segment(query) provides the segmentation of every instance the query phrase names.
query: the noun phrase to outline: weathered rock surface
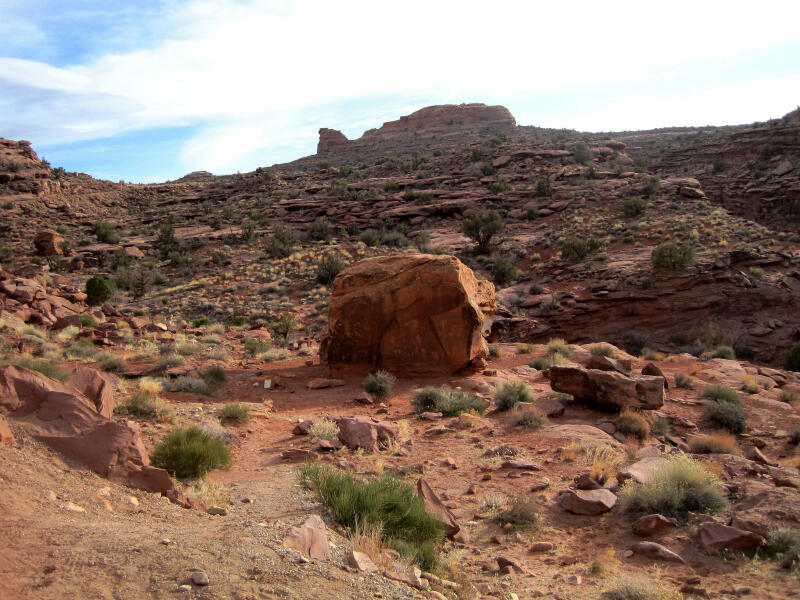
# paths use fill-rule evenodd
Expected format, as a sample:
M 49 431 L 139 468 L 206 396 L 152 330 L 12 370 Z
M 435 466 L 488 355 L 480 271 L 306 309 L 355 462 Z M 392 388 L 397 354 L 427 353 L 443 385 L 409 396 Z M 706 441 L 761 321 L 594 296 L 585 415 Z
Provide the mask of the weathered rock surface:
M 61 246 L 64 241 L 64 237 L 53 231 L 42 231 L 35 234 L 33 241 L 37 254 L 41 256 L 50 256 L 62 254 L 62 248 Z
M 328 331 L 320 347 L 320 356 L 333 373 L 352 374 L 384 369 L 396 375 L 408 376 L 453 373 L 469 366 L 481 366 L 488 353 L 488 347 L 482 335 L 485 315 L 495 311 L 494 288 L 491 283 L 478 280 L 471 270 L 454 257 L 427 255 L 401 255 L 365 259 L 344 270 L 335 280 L 330 302 Z
M 643 541 L 635 544 L 630 548 L 636 556 L 641 556 L 649 559 L 670 562 L 681 563 L 685 563 L 684 559 L 674 552 L 663 546 L 654 542 Z
M 641 409 L 657 409 L 664 405 L 664 377 L 641 376 L 637 377 L 627 377 L 621 373 L 570 366 L 554 366 L 549 369 L 551 387 L 555 391 L 571 394 L 575 399 L 587 402 L 601 408 L 616 409 L 628 408 Z
M 723 550 L 742 551 L 754 550 L 765 543 L 765 539 L 758 534 L 715 522 L 701 524 L 693 530 L 692 534 L 706 551 L 718 552 Z
M 398 433 L 398 427 L 392 423 L 371 419 L 367 417 L 356 416 L 339 418 L 336 422 L 339 428 L 339 440 L 349 448 L 354 449 L 361 448 L 373 451 L 395 439 Z
M 322 519 L 317 515 L 310 515 L 301 526 L 292 528 L 289 535 L 284 541 L 284 546 L 291 548 L 312 559 L 321 560 L 327 560 L 330 556 L 330 550 L 327 533 L 327 529 Z
M 675 529 L 678 525 L 678 520 L 666 517 L 660 514 L 652 514 L 641 517 L 634 522 L 631 527 L 634 534 L 643 537 L 649 537 L 661 534 Z
M 565 490 L 558 498 L 558 502 L 561 507 L 569 512 L 580 515 L 596 515 L 611 510 L 617 502 L 617 498 L 615 494 L 607 489 L 596 489 L 594 490 Z

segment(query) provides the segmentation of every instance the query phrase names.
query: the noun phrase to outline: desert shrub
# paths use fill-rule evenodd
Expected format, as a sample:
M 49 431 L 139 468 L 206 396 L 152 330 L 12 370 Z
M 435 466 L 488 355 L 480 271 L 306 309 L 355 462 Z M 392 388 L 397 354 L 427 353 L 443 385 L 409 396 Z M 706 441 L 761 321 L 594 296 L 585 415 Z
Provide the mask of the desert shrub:
M 555 364 L 553 357 L 538 357 L 531 360 L 528 364 L 529 367 L 542 371 L 548 369 Z M 560 355 L 553 355 L 557 357 L 560 357 Z
M 800 371 L 800 342 L 798 342 L 785 352 L 785 369 L 792 371 Z
M 308 234 L 309 239 L 313 241 L 322 241 L 329 242 L 333 236 L 333 227 L 330 221 L 325 217 L 318 217 L 313 221 L 309 227 Z
M 500 347 L 494 345 L 490 345 L 488 349 L 488 353 L 490 358 L 498 358 L 502 356 L 502 351 Z
M 692 378 L 684 374 L 677 373 L 674 377 L 676 387 L 686 389 L 693 389 L 693 382 Z
M 705 404 L 704 411 L 705 417 L 713 421 L 724 428 L 733 433 L 742 433 L 747 431 L 747 413 L 742 405 L 734 403 L 716 400 L 710 400 Z
M 83 314 L 79 316 L 80 322 L 82 327 L 97 328 L 97 322 L 91 315 Z
M 750 375 L 746 375 L 742 381 L 742 390 L 749 394 L 757 394 L 760 388 L 754 377 Z
M 650 428 L 649 424 L 643 415 L 634 411 L 625 409 L 615 418 L 614 423 L 617 430 L 625 435 L 632 435 L 642 441 L 647 438 Z
M 363 386 L 364 390 L 378 400 L 386 399 L 391 393 L 397 378 L 388 372 L 383 370 L 378 371 L 368 374 L 363 381 Z
M 768 531 L 765 545 L 762 552 L 769 558 L 775 560 L 779 560 L 782 568 L 800 573 L 800 530 L 796 529 L 780 527 L 772 529 Z
M 511 418 L 511 424 L 515 427 L 520 427 L 528 429 L 539 429 L 547 423 L 547 417 L 534 407 L 526 407 L 522 408 L 518 404 Z
M 589 474 L 594 480 L 603 485 L 610 479 L 614 477 L 625 461 L 625 454 L 606 444 L 595 444 L 587 445 L 583 450 L 590 465 Z
M 526 209 L 525 218 L 528 220 L 533 220 L 538 218 L 540 214 L 538 208 L 534 206 L 531 206 Z
M 715 348 L 714 353 L 714 357 L 732 360 L 736 359 L 735 351 L 731 346 L 725 345 L 720 345 Z
M 654 420 L 651 426 L 651 432 L 656 435 L 665 436 L 671 434 L 671 426 L 669 421 L 667 418 L 658 416 Z
M 592 159 L 592 153 L 589 147 L 583 142 L 577 142 L 574 147 L 573 152 L 573 158 L 575 162 L 581 164 L 585 164 Z
M 563 338 L 553 338 L 548 341 L 547 348 L 548 353 L 551 357 L 557 354 L 567 358 L 573 355 L 573 349 Z
M 94 231 L 98 241 L 105 243 L 114 244 L 118 243 L 120 239 L 113 226 L 106 222 L 103 221 L 99 221 L 94 224 Z
M 377 230 L 369 228 L 363 231 L 359 236 L 359 240 L 367 246 L 369 247 L 373 247 L 377 246 L 380 242 L 380 235 Z
M 193 328 L 198 328 L 206 326 L 210 324 L 210 320 L 206 317 L 198 317 L 191 320 L 191 324 Z
M 581 262 L 586 259 L 589 255 L 599 250 L 605 246 L 604 242 L 593 237 L 586 239 L 572 237 L 568 237 L 562 241 L 560 254 L 563 259 L 575 262 Z
M 639 516 L 655 513 L 659 513 L 665 516 L 685 519 L 689 512 L 715 513 L 725 509 L 727 503 L 718 478 L 704 469 L 702 465 L 684 454 L 680 453 L 671 456 L 666 462 L 657 467 L 648 481 L 643 485 L 629 478 L 620 489 L 618 506 L 621 512 Z
M 510 189 L 510 185 L 508 181 L 501 178 L 496 181 L 487 183 L 486 186 L 491 192 L 495 194 L 499 194 L 509 190 Z
M 711 454 L 715 453 L 728 454 L 739 454 L 738 445 L 734 436 L 726 433 L 713 433 L 709 434 L 701 434 L 694 436 L 688 440 L 689 449 L 692 453 L 701 454 Z
M 154 418 L 161 422 L 170 422 L 173 418 L 174 412 L 171 406 L 153 394 L 145 390 L 141 389 L 136 392 L 122 404 L 116 412 L 129 415 L 150 418 Z
M 666 586 L 663 582 L 654 582 L 644 579 L 626 577 L 617 579 L 610 588 L 602 593 L 601 600 L 681 600 L 684 596 L 679 592 Z
M 684 269 L 694 262 L 694 251 L 693 247 L 686 243 L 680 245 L 673 241 L 669 241 L 656 246 L 651 253 L 651 263 L 654 268 L 658 268 L 676 270 Z
M 43 359 L 39 359 L 28 356 L 21 356 L 9 361 L 12 365 L 23 367 L 39 372 L 46 376 L 60 381 L 64 381 L 69 377 L 70 371 L 61 367 L 56 363 Z
M 718 385 L 709 385 L 704 390 L 703 397 L 709 400 L 729 403 L 741 405 L 741 399 L 739 393 L 729 387 Z
M 69 359 L 87 360 L 92 359 L 97 355 L 98 351 L 91 339 L 87 338 L 79 338 L 76 342 L 67 347 L 64 351 L 64 356 Z
M 643 190 L 643 194 L 648 198 L 654 196 L 658 191 L 660 187 L 660 179 L 656 176 L 651 176 L 648 180 Z
M 340 430 L 337 424 L 333 421 L 327 418 L 323 418 L 314 421 L 309 431 L 309 433 L 312 437 L 323 440 L 332 441 L 337 440 L 339 435 Z
M 151 465 L 166 469 L 171 475 L 180 479 L 196 479 L 202 477 L 213 469 L 228 469 L 232 463 L 231 456 L 224 442 L 210 435 L 197 427 L 193 426 L 186 428 L 177 428 L 172 430 L 156 447 L 151 457 Z
M 516 281 L 523 274 L 520 270 L 516 268 L 512 261 L 505 258 L 501 258 L 496 260 L 495 260 L 492 266 L 492 272 L 494 280 L 498 287 L 504 287 Z
M 333 253 L 326 253 L 322 259 L 317 264 L 317 271 L 316 278 L 318 283 L 325 285 L 332 283 L 335 278 L 341 271 L 345 269 L 346 265 L 345 261 L 337 254 Z
M 639 216 L 643 214 L 649 206 L 647 200 L 637 196 L 626 198 L 623 202 L 623 213 L 625 216 L 630 218 Z
M 278 320 L 270 325 L 269 329 L 273 336 L 273 337 L 281 339 L 285 342 L 288 340 L 288 336 L 294 331 L 296 324 L 294 315 L 290 313 L 285 313 L 280 316 Z
M 595 356 L 614 357 L 614 350 L 612 347 L 605 344 L 595 344 L 590 347 L 590 351 L 591 355 Z
M 263 352 L 269 349 L 271 346 L 270 342 L 264 340 L 253 338 L 246 338 L 244 341 L 244 347 L 245 351 L 249 356 L 254 357 Z
M 168 380 L 165 384 L 165 390 L 172 392 L 176 392 L 191 393 L 205 395 L 211 395 L 212 393 L 207 384 L 201 379 L 195 377 L 181 376 L 172 380 Z
M 207 387 L 212 393 L 216 393 L 226 382 L 226 375 L 224 371 L 221 367 L 215 365 L 209 367 L 200 374 Z
M 514 408 L 521 402 L 533 402 L 533 395 L 529 387 L 524 382 L 516 380 L 502 382 L 496 387 L 494 395 L 495 402 L 499 410 L 509 410 Z
M 518 496 L 512 500 L 509 506 L 498 515 L 498 520 L 505 525 L 510 525 L 515 529 L 537 529 L 540 525 L 540 518 L 537 505 L 534 499 L 523 496 Z
M 798 395 L 788 390 L 782 390 L 779 397 L 779 400 L 786 403 L 793 404 L 798 401 Z
M 169 354 L 162 357 L 156 362 L 155 369 L 158 372 L 162 373 L 167 370 L 176 367 L 181 366 L 185 364 L 185 360 L 181 356 L 174 354 Z
M 97 276 L 93 276 L 86 281 L 85 288 L 85 292 L 87 296 L 87 303 L 90 305 L 99 305 L 109 300 L 112 296 L 115 290 L 115 284 L 111 281 Z
M 102 370 L 117 373 L 124 372 L 127 368 L 127 364 L 124 358 L 110 352 L 100 352 L 94 359 L 99 363 Z
M 273 226 L 273 233 L 267 240 L 265 246 L 265 252 L 269 257 L 276 258 L 284 258 L 290 256 L 293 250 L 299 244 L 299 236 L 290 226 L 280 223 Z
M 239 402 L 234 402 L 230 403 L 226 403 L 220 410 L 219 415 L 220 419 L 234 421 L 241 423 L 247 423 L 250 419 L 250 410 L 247 404 Z
M 416 494 L 410 485 L 388 475 L 364 482 L 357 480 L 350 474 L 330 466 L 319 463 L 306 463 L 298 470 L 298 478 L 313 491 L 319 500 L 325 504 L 334 520 L 353 531 L 370 527 L 381 527 L 384 541 L 428 571 L 435 568 L 437 560 L 436 549 L 445 537 L 443 523 L 426 511 L 422 498 Z
M 501 232 L 504 227 L 503 221 L 500 215 L 497 211 L 483 209 L 463 220 L 463 233 L 476 242 L 476 252 L 486 254 L 491 250 L 492 238 Z
M 788 439 L 789 443 L 793 445 L 800 445 L 800 429 L 793 429 L 789 434 Z
M 517 354 L 530 354 L 534 351 L 534 347 L 530 344 L 521 344 L 517 346 Z
M 399 231 L 386 232 L 381 241 L 384 246 L 395 248 L 404 248 L 408 246 L 410 242 L 406 236 Z
M 446 417 L 454 417 L 465 412 L 471 412 L 483 415 L 487 407 L 487 402 L 477 397 L 460 391 L 447 388 L 437 388 L 429 387 L 415 392 L 412 398 L 412 404 L 419 413 L 429 411 L 440 412 Z

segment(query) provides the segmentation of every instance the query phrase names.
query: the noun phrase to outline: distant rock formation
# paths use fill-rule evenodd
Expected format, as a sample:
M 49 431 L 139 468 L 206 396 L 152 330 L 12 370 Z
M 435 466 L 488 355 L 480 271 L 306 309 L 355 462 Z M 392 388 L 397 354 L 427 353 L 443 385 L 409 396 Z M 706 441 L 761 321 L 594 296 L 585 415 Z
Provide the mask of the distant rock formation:
M 339 130 L 320 128 L 316 157 L 309 157 L 296 162 L 308 161 L 313 158 L 323 157 L 335 162 L 346 162 L 369 157 L 418 151 L 424 152 L 434 148 L 481 139 L 487 136 L 513 133 L 517 127 L 515 119 L 508 109 L 502 106 L 489 106 L 478 103 L 454 105 L 442 105 L 426 107 L 397 120 L 384 123 L 380 128 L 369 129 L 359 139 L 349 140 Z

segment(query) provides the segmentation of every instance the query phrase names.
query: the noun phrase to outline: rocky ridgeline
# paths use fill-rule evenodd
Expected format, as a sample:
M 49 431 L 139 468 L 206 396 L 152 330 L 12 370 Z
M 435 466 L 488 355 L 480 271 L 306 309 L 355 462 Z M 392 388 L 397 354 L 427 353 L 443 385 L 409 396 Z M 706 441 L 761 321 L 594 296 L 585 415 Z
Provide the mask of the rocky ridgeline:
M 433 106 L 424 108 L 397 120 L 384 123 L 382 127 L 368 130 L 359 139 L 349 140 L 339 130 L 324 128 L 320 129 L 320 136 L 316 156 L 294 161 L 293 165 L 312 165 L 321 160 L 329 160 L 337 165 L 355 160 L 368 160 L 389 155 L 407 154 L 415 151 L 429 152 L 435 149 L 466 143 L 482 138 L 500 134 L 513 134 L 516 130 L 516 122 L 512 114 L 505 107 L 470 104 Z
M 698 141 L 687 145 L 682 144 L 675 148 L 651 148 L 648 156 L 652 170 L 664 175 L 696 177 L 700 181 L 710 200 L 725 207 L 735 214 L 784 230 L 800 232 L 800 108 L 780 119 L 730 130 L 724 128 L 712 135 L 700 135 Z

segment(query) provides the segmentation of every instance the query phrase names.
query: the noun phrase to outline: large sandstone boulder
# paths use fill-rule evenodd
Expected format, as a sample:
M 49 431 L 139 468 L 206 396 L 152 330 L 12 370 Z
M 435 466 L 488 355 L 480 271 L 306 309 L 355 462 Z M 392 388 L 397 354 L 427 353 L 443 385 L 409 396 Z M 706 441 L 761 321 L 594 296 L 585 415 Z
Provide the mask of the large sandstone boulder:
M 35 236 L 33 241 L 37 254 L 41 256 L 50 256 L 62 254 L 62 248 L 61 246 L 64 241 L 64 237 L 53 231 L 40 231 Z
M 664 405 L 664 377 L 646 376 L 629 377 L 617 372 L 569 366 L 554 366 L 549 369 L 550 384 L 553 390 L 571 394 L 578 400 L 590 403 L 601 408 L 614 409 L 630 408 L 635 409 L 657 409 Z
M 361 374 L 383 368 L 399 376 L 450 374 L 470 366 L 481 367 L 489 351 L 482 334 L 486 315 L 495 311 L 494 287 L 490 282 L 478 280 L 471 270 L 453 256 L 415 255 L 378 257 L 359 261 L 339 274 L 334 283 L 329 312 L 329 327 L 320 349 L 320 356 L 335 374 Z
M 100 373 L 96 376 L 81 369 L 71 377 L 71 382 L 83 389 L 78 389 L 69 382 L 62 383 L 27 368 L 7 366 L 0 373 L 0 411 L 17 420 L 32 435 L 69 458 L 81 462 L 99 474 L 111 480 L 137 488 L 160 493 L 185 506 L 189 505 L 165 470 L 149 466 L 149 460 L 138 425 L 132 422 L 117 423 L 104 415 L 113 411 L 113 398 L 108 381 Z

